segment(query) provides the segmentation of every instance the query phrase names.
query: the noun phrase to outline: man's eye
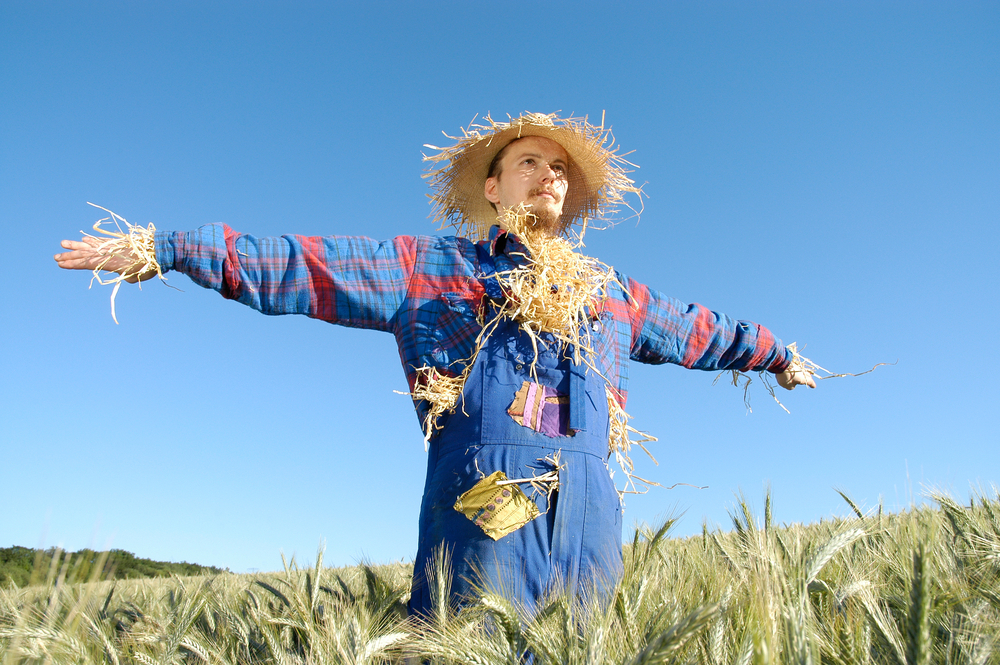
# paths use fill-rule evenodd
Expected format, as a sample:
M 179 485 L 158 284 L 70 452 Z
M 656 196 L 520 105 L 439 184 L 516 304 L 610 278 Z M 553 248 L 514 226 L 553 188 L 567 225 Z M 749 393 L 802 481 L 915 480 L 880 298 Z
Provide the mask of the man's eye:
M 566 171 L 565 166 L 557 164 L 551 167 L 555 172 L 561 175 L 564 175 Z

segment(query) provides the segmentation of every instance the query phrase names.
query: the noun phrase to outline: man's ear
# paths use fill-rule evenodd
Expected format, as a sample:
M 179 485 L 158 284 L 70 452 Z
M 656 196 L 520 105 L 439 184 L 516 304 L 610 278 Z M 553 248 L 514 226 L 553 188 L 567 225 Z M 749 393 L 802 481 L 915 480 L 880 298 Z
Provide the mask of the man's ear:
M 484 194 L 486 199 L 495 205 L 499 204 L 500 200 L 498 192 L 498 178 L 494 177 L 488 177 L 484 187 Z

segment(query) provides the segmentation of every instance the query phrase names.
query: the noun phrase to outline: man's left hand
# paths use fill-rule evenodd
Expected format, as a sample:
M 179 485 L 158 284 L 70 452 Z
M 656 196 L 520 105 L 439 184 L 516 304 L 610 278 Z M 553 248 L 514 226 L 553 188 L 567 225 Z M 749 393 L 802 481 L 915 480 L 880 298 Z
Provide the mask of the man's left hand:
M 816 388 L 816 384 L 812 374 L 805 369 L 799 362 L 792 362 L 784 372 L 775 374 L 778 385 L 788 390 L 792 390 L 798 385 L 805 385 L 811 388 Z

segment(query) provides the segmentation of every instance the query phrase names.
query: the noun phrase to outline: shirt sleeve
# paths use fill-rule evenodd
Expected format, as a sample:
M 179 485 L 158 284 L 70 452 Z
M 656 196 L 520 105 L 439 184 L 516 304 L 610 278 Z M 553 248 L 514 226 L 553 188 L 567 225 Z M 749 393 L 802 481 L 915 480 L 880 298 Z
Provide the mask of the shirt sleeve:
M 625 276 L 623 282 L 631 297 L 633 341 L 630 355 L 633 360 L 651 364 L 672 363 L 695 369 L 782 372 L 788 365 L 793 354 L 766 328 L 753 322 L 736 320 L 695 303 L 687 304 L 651 289 Z
M 155 238 L 157 259 L 163 271 L 174 270 L 188 275 L 194 282 L 269 315 L 300 314 L 342 325 L 391 332 L 396 315 L 405 298 L 415 259 L 415 237 L 404 236 L 382 242 L 363 237 L 337 236 L 323 237 L 287 236 L 262 238 L 235 232 L 226 225 L 211 224 L 189 232 L 158 232 Z

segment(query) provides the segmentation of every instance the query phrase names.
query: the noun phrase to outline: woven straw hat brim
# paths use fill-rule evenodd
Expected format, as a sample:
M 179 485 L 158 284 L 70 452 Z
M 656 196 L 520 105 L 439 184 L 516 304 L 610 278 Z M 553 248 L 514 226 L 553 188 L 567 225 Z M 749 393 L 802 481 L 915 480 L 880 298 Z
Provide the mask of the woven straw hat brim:
M 483 194 L 490 164 L 498 152 L 515 139 L 530 136 L 544 137 L 559 143 L 566 151 L 569 157 L 567 177 L 568 189 L 563 208 L 564 228 L 593 219 L 603 219 L 624 203 L 622 194 L 626 192 L 641 194 L 628 175 L 627 167 L 636 168 L 618 155 L 610 130 L 589 124 L 586 118 L 559 118 L 554 114 L 526 113 L 520 117 L 506 122 L 497 122 L 487 115 L 483 122 L 463 129 L 463 137 L 448 137 L 457 141 L 452 147 L 425 146 L 440 152 L 424 158 L 428 161 L 446 164 L 425 174 L 432 188 L 433 218 L 444 227 L 450 225 L 455 227 L 459 234 L 475 238 L 484 238 L 497 219 L 497 213 Z

